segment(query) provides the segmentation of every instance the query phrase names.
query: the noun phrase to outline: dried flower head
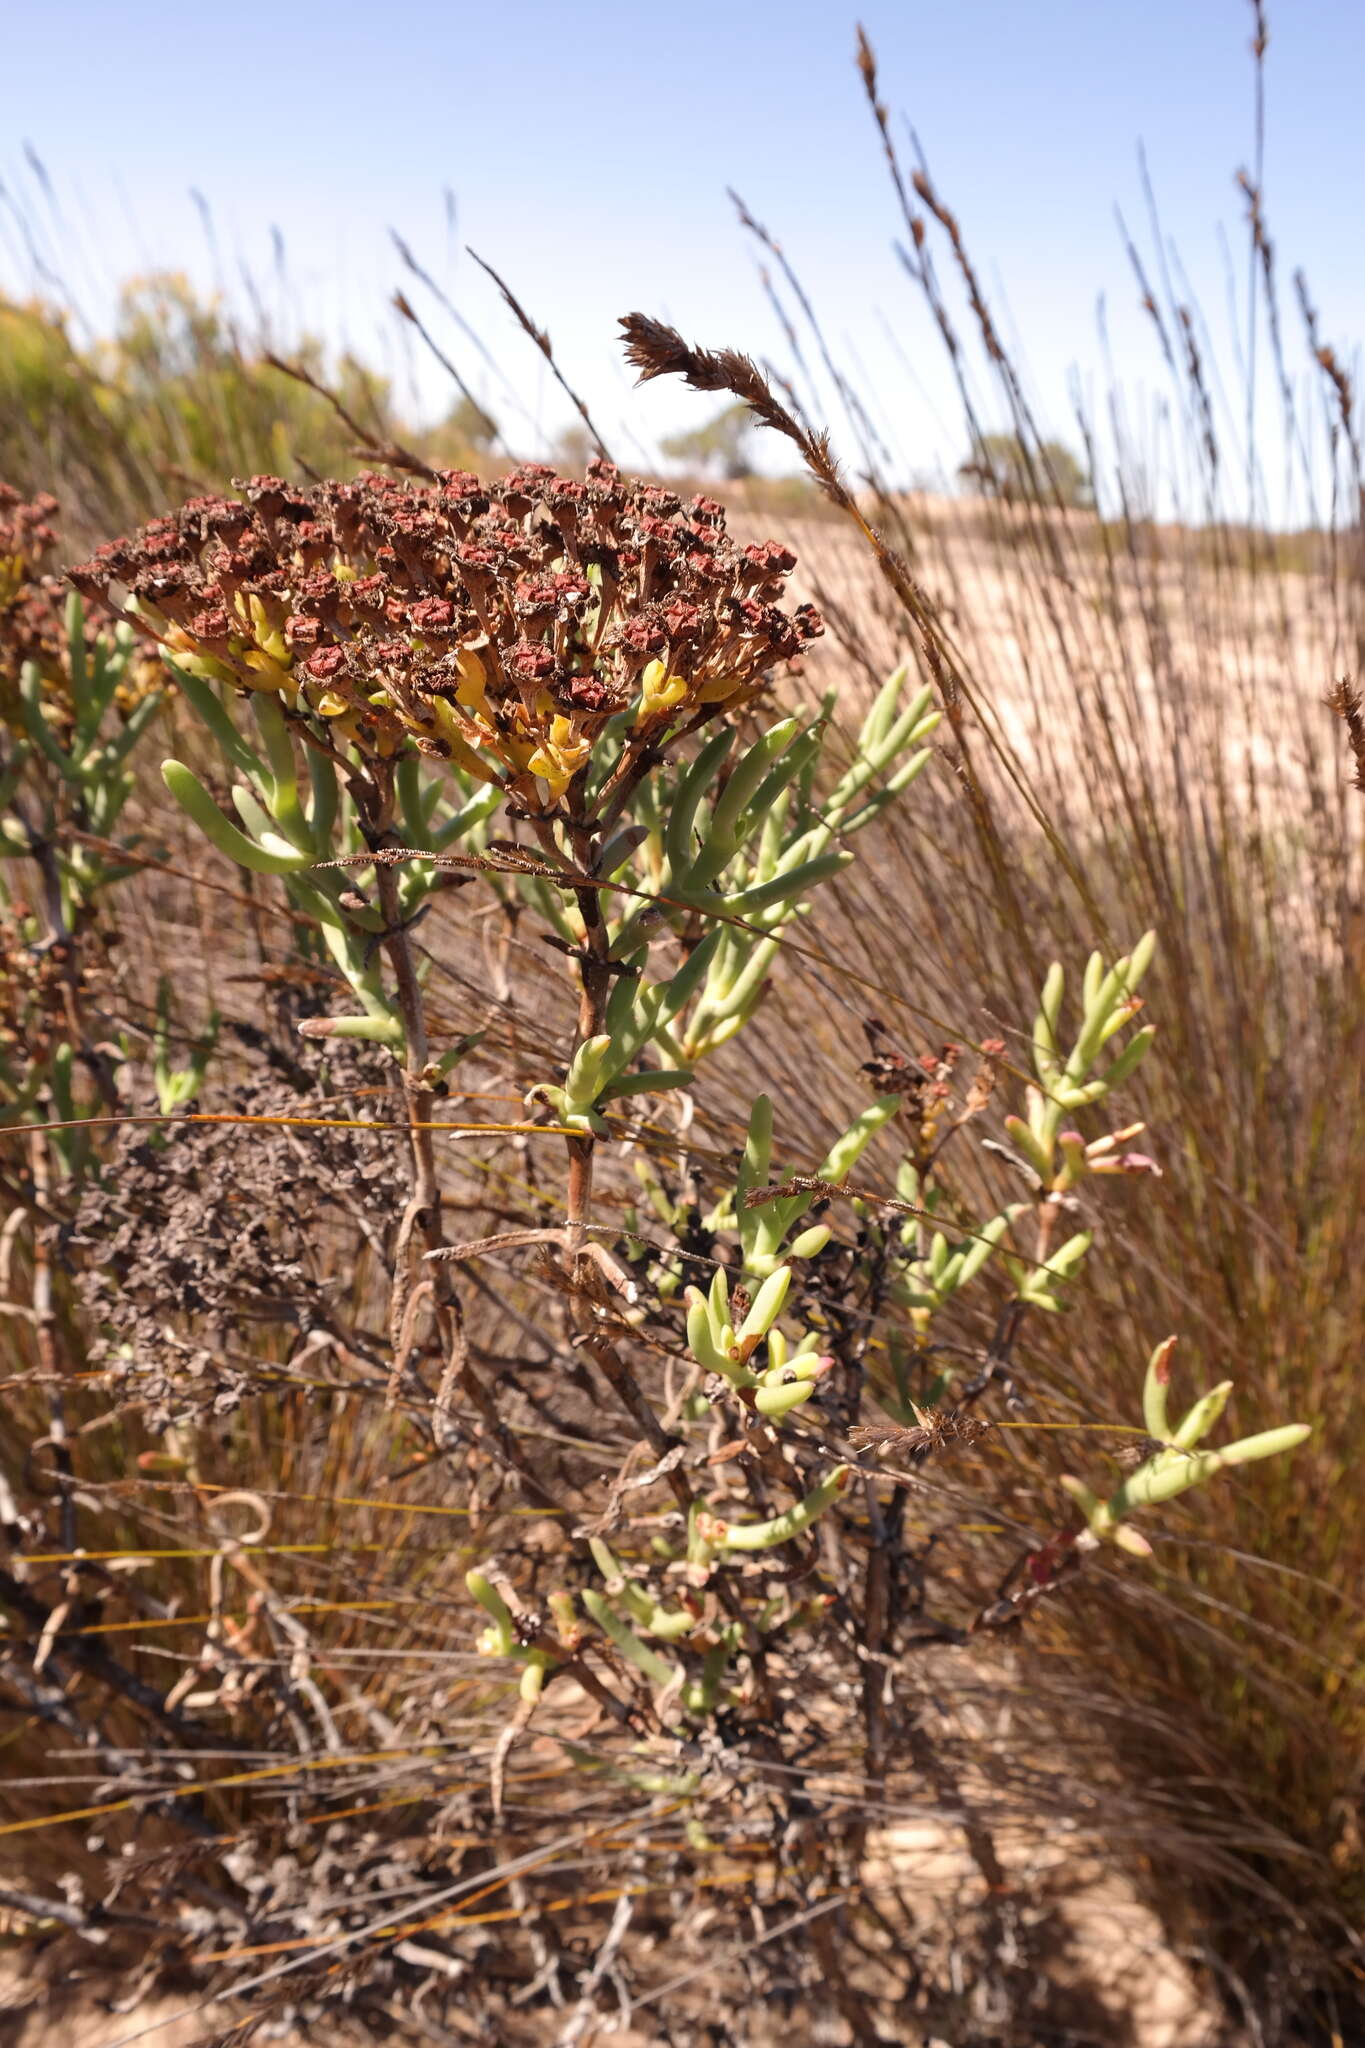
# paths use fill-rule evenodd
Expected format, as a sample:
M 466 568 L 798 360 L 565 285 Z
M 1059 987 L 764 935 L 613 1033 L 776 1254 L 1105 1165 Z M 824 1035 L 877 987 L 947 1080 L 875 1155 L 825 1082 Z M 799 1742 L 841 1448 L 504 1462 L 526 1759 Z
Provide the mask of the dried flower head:
M 146 1409 L 153 1428 L 200 1414 L 229 1413 L 254 1386 L 250 1363 L 263 1355 L 267 1330 L 300 1333 L 327 1326 L 338 1287 L 328 1274 L 354 1268 L 361 1236 L 357 1214 L 397 1214 L 402 1202 L 402 1173 L 391 1150 L 344 1119 L 376 1115 L 374 1094 L 392 1081 L 390 1071 L 364 1048 L 339 1045 L 327 1050 L 325 1092 L 301 1073 L 294 1084 L 259 1070 L 224 1107 L 246 1119 L 317 1114 L 316 1094 L 326 1093 L 322 1120 L 305 1125 L 170 1124 L 153 1140 L 139 1124 L 121 1127 L 105 1174 L 87 1184 L 65 1246 L 77 1269 L 76 1290 L 98 1334 L 88 1353 L 92 1363 L 106 1363 Z
M 892 1456 L 916 1466 L 951 1443 L 970 1444 L 980 1440 L 991 1427 L 987 1421 L 955 1410 L 946 1412 L 915 1407 L 916 1425 L 907 1427 L 886 1423 L 871 1426 L 859 1425 L 849 1430 L 849 1438 L 856 1448 L 883 1457 Z
M 58 509 L 57 500 L 46 494 L 28 502 L 11 486 L 0 482 L 0 611 L 12 605 L 22 589 L 37 576 L 55 544 L 55 529 L 51 523 Z
M 1325 698 L 1326 706 L 1340 717 L 1346 729 L 1348 742 L 1354 765 L 1354 788 L 1365 791 L 1365 715 L 1360 694 L 1349 677 L 1340 677 Z
M 95 931 L 93 944 L 74 949 L 69 939 L 55 944 L 41 942 L 42 924 L 21 896 L 0 902 L 0 1125 L 10 1120 L 17 1106 L 25 1102 L 32 1084 L 46 1073 L 54 1056 L 71 1041 L 73 1004 L 84 1006 L 98 1017 L 110 982 L 107 935 Z
M 242 689 L 275 691 L 318 743 L 354 746 L 368 762 L 389 760 L 410 740 L 542 812 L 560 799 L 612 717 L 633 708 L 633 730 L 662 730 L 695 707 L 733 699 L 795 656 L 822 627 L 814 608 L 778 606 L 795 558 L 778 544 L 740 547 L 728 537 L 721 506 L 629 480 L 599 459 L 579 482 L 532 464 L 490 483 L 454 470 L 421 487 L 373 474 L 301 490 L 269 477 L 252 478 L 239 499 L 199 499 L 99 553 L 71 575 L 81 593 L 116 602 L 186 670 Z
M 71 644 L 67 621 L 68 585 L 62 577 L 50 572 L 58 538 L 52 522 L 58 510 L 57 501 L 47 494 L 27 501 L 12 487 L 0 482 L 0 723 L 17 730 L 21 724 L 18 691 L 23 670 L 31 662 L 38 671 L 46 716 L 62 733 L 69 729 L 75 718 L 70 672 Z M 116 709 L 126 716 L 158 682 L 154 660 L 129 664 L 113 700 Z M 83 621 L 86 648 L 100 635 L 109 633 L 116 622 L 103 604 L 88 604 Z
M 54 550 L 56 537 L 51 521 L 57 510 L 56 500 L 46 494 L 28 502 L 12 487 L 0 482 L 0 722 L 14 728 L 19 724 L 18 687 L 23 666 L 36 659 L 42 672 L 60 663 L 61 633 L 61 602 L 48 602 L 42 570 Z

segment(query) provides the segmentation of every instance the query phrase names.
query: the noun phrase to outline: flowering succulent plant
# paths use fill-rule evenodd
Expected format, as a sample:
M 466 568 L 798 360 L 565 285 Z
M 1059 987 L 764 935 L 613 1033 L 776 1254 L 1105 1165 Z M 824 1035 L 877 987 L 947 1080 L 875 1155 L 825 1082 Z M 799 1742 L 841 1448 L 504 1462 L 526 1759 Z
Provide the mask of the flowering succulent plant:
M 134 871 L 125 856 L 136 836 L 114 837 L 135 781 L 128 759 L 158 712 L 161 665 L 139 651 L 133 632 L 96 603 L 88 606 L 50 568 L 57 547 L 57 501 L 46 495 L 31 499 L 0 483 L 0 1127 L 52 1113 L 67 1123 L 112 1103 L 112 1053 L 105 1012 L 115 934 L 101 919 L 110 889 Z M 69 1172 L 90 1155 L 83 1135 L 55 1134 L 52 1148 Z M 78 1083 L 94 1078 L 95 1091 L 84 1094 Z
M 995 1451 L 998 1407 L 1032 1428 L 1020 1331 L 1077 1305 L 1113 1178 L 1158 1175 L 1112 1104 L 1154 1044 L 1138 992 L 1156 941 L 1047 975 L 1029 1034 L 900 1050 L 871 1018 L 864 1107 L 796 1152 L 782 1101 L 757 1092 L 742 1122 L 703 1091 L 702 1067 L 750 1026 L 788 950 L 841 981 L 828 924 L 802 927 L 816 897 L 854 859 L 853 842 L 936 761 L 934 679 L 900 667 L 839 731 L 833 690 L 815 704 L 761 702 L 771 677 L 821 630 L 812 608 L 782 609 L 793 554 L 731 540 L 721 511 L 593 464 L 581 483 L 532 467 L 485 485 L 462 473 L 294 487 L 263 476 L 100 550 L 62 605 L 36 574 L 51 537 L 45 506 L 0 496 L 0 678 L 9 647 L 17 718 L 0 736 L 0 853 L 25 889 L 0 898 L 0 1129 L 20 1122 L 35 1166 L 33 1328 L 51 1324 L 57 1257 L 69 1248 L 100 1391 L 167 1439 L 137 1458 L 137 1483 L 200 1486 L 199 1452 L 226 1418 L 285 1393 L 372 1401 L 373 1441 L 456 1496 L 430 1512 L 479 1515 L 458 1561 L 479 1621 L 480 1712 L 515 1687 L 489 1769 L 495 1821 L 521 1733 L 580 1693 L 608 1718 L 572 1761 L 681 1806 L 689 1845 L 707 1855 L 727 1791 L 818 1696 L 860 1695 L 870 1770 L 894 1755 L 890 1690 L 916 1645 L 1009 1629 L 1103 1557 L 1146 1558 L 1175 1499 L 1304 1441 L 1306 1425 L 1283 1422 L 1207 1448 L 1231 1383 L 1168 1418 L 1169 1342 L 1154 1353 L 1136 1424 L 1100 1423 L 1140 1442 L 1125 1476 L 1065 1474 L 1041 1536 L 983 1524 L 1015 1553 L 987 1582 L 956 1558 L 928 1604 L 900 1583 L 918 1497 L 938 1516 L 934 1463 Z M 285 892 L 274 1021 L 295 1023 L 320 1068 L 233 1018 L 223 1066 L 259 1057 L 260 1074 L 197 1110 L 219 1019 L 189 1037 L 163 978 L 153 1033 L 96 944 L 95 896 L 143 854 L 110 836 L 135 785 L 125 759 L 157 707 L 124 705 L 129 678 L 162 654 L 217 774 L 210 789 L 184 761 L 163 763 L 165 785 L 217 851 Z M 504 964 L 499 1009 L 526 1032 L 428 1002 L 443 942 L 413 931 L 451 868 L 507 946 L 536 961 L 524 984 Z M 190 1718 L 241 1713 L 260 1662 L 215 1632 L 163 1705 Z M 335 1724 L 299 1605 L 267 1613 L 293 1640 L 291 1728 Z M 491 1099 L 524 1103 L 506 1122 L 441 1116 L 448 1075 L 468 1056 L 493 1065 Z M 214 1626 L 222 1575 L 304 1546 L 264 1544 L 265 1521 L 212 1553 Z M 536 1348 L 491 1350 L 469 1303 L 507 1308 Z M 517 1177 L 435 1138 L 517 1141 Z M 125 1117 L 138 1069 L 155 1084 L 156 1116 Z M 577 1006 L 540 1006 L 544 954 Z M 61 1497 L 64 1553 L 82 1543 L 74 1487 Z M 45 1637 L 64 1656 L 62 1610 L 50 1610 Z M 482 1003 L 476 972 L 451 981 Z
M 736 544 L 718 504 L 630 480 L 600 460 L 577 482 L 535 465 L 485 483 L 461 471 L 294 486 L 266 476 L 162 518 L 78 568 L 65 620 L 71 720 L 28 655 L 20 691 L 25 767 L 110 793 L 102 831 L 117 817 L 126 734 L 95 743 L 117 663 L 81 652 L 93 618 L 125 666 L 135 644 L 158 649 L 226 775 L 211 791 L 184 761 L 163 763 L 165 784 L 219 853 L 285 889 L 294 951 L 323 991 L 297 1028 L 330 1046 L 329 1084 L 369 1071 L 406 1113 L 405 1159 L 359 1174 L 384 1120 L 331 1093 L 342 1118 L 309 1118 L 328 1229 L 358 1215 L 389 1287 L 385 1337 L 346 1330 L 293 1191 L 294 1132 L 260 1145 L 260 1126 L 290 1125 L 296 1087 L 238 1098 L 258 1149 L 234 1172 L 234 1123 L 119 1141 L 115 1173 L 94 1172 L 74 1219 L 99 1356 L 160 1426 L 190 1430 L 257 1391 L 252 1359 L 226 1341 L 233 1320 L 289 1318 L 387 1372 L 386 1403 L 429 1431 L 432 1456 L 475 1473 L 489 1449 L 530 1506 L 573 1517 L 544 1547 L 466 1554 L 465 1588 L 485 1619 L 472 1648 L 509 1668 L 518 1696 L 492 1758 L 494 1811 L 511 1748 L 550 1689 L 578 1683 L 619 1725 L 662 1746 L 745 1743 L 819 1654 L 833 1668 L 840 1627 L 868 1671 L 889 1671 L 908 1640 L 874 1605 L 878 1553 L 902 1542 L 906 1490 L 930 1460 L 969 1452 L 999 1427 L 988 1408 L 1022 1409 L 1016 1347 L 1035 1313 L 1066 1314 L 1081 1289 L 1107 1185 L 1159 1173 L 1133 1122 L 1092 1126 L 1152 1048 L 1138 990 L 1156 949 L 1153 933 L 1115 960 L 1092 956 L 1065 1029 L 1066 973 L 1054 964 L 1039 998 L 1026 1075 L 1003 1037 L 905 1055 L 868 1019 L 870 1101 L 815 1155 L 782 1163 L 773 1099 L 755 1096 L 739 1156 L 693 1143 L 700 1068 L 749 1026 L 815 895 L 853 860 L 852 842 L 933 763 L 934 680 L 898 668 L 839 735 L 832 690 L 815 706 L 759 704 L 771 681 L 822 629 L 812 607 L 782 605 L 796 558 L 781 544 Z M 527 1142 L 535 1206 L 493 1210 L 510 1227 L 454 1241 L 449 1160 L 435 1148 L 439 1104 L 452 1069 L 492 1034 L 444 1024 L 425 991 L 439 954 L 411 934 L 448 867 L 497 896 L 509 937 L 539 926 L 577 1003 L 572 1029 L 529 1034 L 515 1073 L 526 1116 L 492 1128 Z M 1296 1447 L 1308 1429 L 1286 1423 L 1203 1449 L 1231 1389 L 1222 1381 L 1175 1427 L 1166 1418 L 1169 1345 L 1155 1354 L 1143 1397 L 1138 1466 L 1118 1484 L 1065 1474 L 1049 1532 L 1020 1548 L 993 1598 L 975 1590 L 945 1639 L 1012 1627 L 1103 1550 L 1149 1556 L 1137 1519 L 1225 1472 Z M 566 1386 L 596 1402 L 595 1375 L 630 1420 L 633 1448 L 604 1492 L 527 1453 L 494 1384 L 466 1321 L 467 1286 L 500 1299 L 481 1262 L 536 1253 L 535 1336 L 550 1332 Z M 7 1032 L 47 1056 L 7 1077 L 19 1116 L 52 1106 L 73 1122 L 72 1060 L 52 1000 L 67 991 L 47 964 Z M 184 1068 L 172 1070 L 169 994 L 163 991 L 152 1061 L 161 1116 L 170 1123 L 201 1088 L 215 1021 Z M 0 521 L 0 571 L 27 593 L 46 525 L 39 505 Z M 983 1215 L 980 1161 L 960 1162 L 971 1128 L 1008 1174 Z M 710 1793 L 690 1770 L 669 1780 L 700 1829 Z M 870 1745 L 886 1742 L 883 1679 L 864 1691 Z M 12 850 L 35 860 L 55 833 L 19 822 Z M 550 1136 L 562 1140 L 563 1192 L 538 1178 Z M 628 1156 L 654 1220 L 620 1197 Z M 813 1576 L 834 1557 L 845 1581 L 836 1595 Z M 846 1560 L 866 1554 L 865 1603 Z M 387 1049 L 359 1068 L 351 1039 Z

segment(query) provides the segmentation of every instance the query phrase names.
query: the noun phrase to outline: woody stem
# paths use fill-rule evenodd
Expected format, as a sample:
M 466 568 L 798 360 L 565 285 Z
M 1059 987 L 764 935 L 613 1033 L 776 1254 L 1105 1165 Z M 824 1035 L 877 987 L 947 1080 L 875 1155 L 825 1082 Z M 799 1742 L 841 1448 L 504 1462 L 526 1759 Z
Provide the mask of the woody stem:
M 594 888 L 580 888 L 574 892 L 586 939 L 580 963 L 580 999 L 577 1026 L 578 1043 L 602 1033 L 610 990 L 610 939 L 602 912 L 600 892 Z M 590 1134 L 567 1139 L 569 1166 L 567 1194 L 566 1246 L 571 1264 L 577 1261 L 590 1217 L 596 1142 Z M 590 826 L 576 826 L 570 833 L 574 861 L 580 872 L 592 871 L 596 834 Z

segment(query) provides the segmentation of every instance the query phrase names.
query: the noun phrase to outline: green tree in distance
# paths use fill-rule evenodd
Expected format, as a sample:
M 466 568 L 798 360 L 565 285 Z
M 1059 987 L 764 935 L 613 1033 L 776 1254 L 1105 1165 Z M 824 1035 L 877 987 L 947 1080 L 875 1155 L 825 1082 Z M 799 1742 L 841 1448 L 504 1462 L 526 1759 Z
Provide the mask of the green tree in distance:
M 1058 502 L 1067 509 L 1090 509 L 1095 502 L 1091 481 L 1072 451 L 1061 441 L 1049 440 L 1032 449 L 1017 433 L 997 432 L 977 436 L 969 456 L 959 467 L 957 477 L 983 494 L 1007 503 L 1030 502 Z
M 575 421 L 565 426 L 555 438 L 550 453 L 550 460 L 565 473 L 572 474 L 583 470 L 598 451 L 596 442 L 587 427 Z
M 438 447 L 442 452 L 448 449 L 464 456 L 483 456 L 491 449 L 499 434 L 499 423 L 469 395 L 462 395 L 446 416 L 437 432 Z
M 753 476 L 754 469 L 749 451 L 754 417 L 742 401 L 736 401 L 719 412 L 697 429 L 664 438 L 660 443 L 661 451 L 669 461 L 717 473 L 727 481 L 740 481 Z

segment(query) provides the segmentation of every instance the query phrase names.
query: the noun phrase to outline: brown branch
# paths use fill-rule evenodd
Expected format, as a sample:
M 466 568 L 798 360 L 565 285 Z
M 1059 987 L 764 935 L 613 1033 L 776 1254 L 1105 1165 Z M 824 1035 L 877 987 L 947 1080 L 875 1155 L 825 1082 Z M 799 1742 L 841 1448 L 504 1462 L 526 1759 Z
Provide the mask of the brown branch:
M 565 378 L 555 358 L 548 332 L 537 327 L 501 276 L 470 247 L 467 252 L 494 282 L 517 321 L 544 357 L 557 382 L 577 411 L 602 457 L 610 461 L 610 452 L 584 402 Z
M 434 482 L 439 472 L 412 451 L 397 442 L 382 443 L 356 420 L 338 396 L 303 366 L 283 359 L 267 351 L 262 359 L 266 364 L 308 388 L 325 401 L 359 441 L 361 453 L 385 467 L 394 468 Z

